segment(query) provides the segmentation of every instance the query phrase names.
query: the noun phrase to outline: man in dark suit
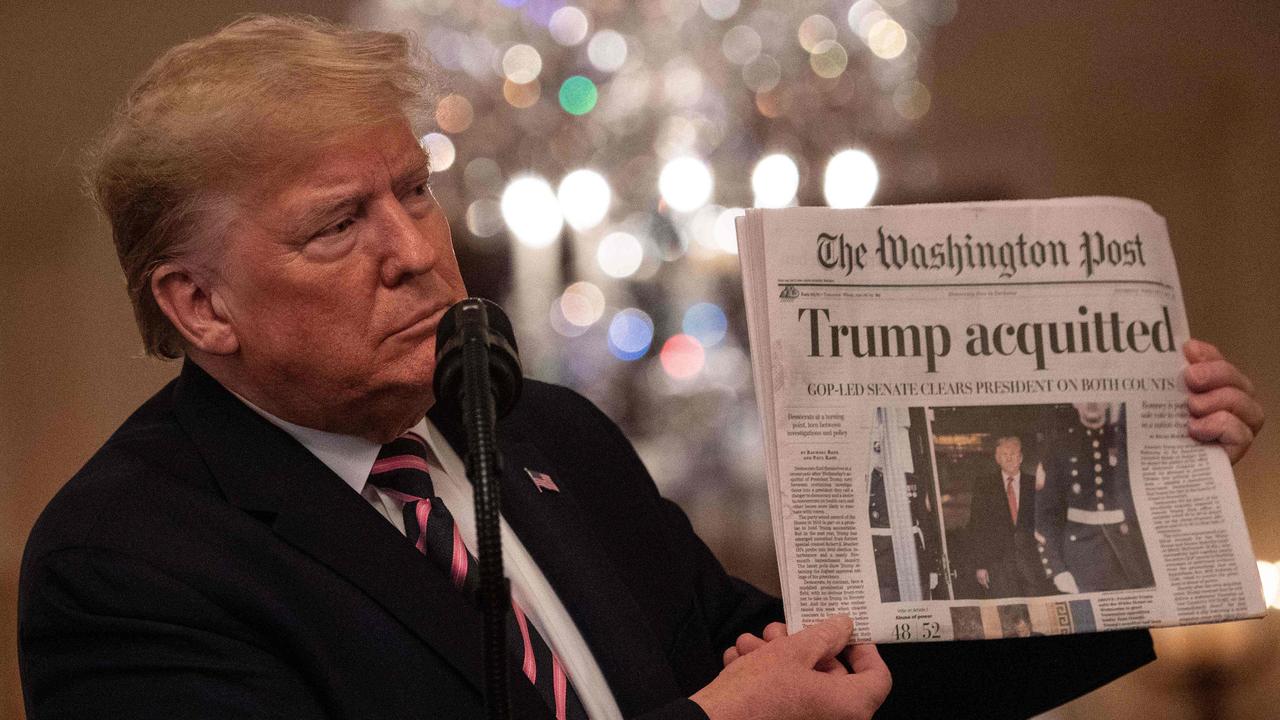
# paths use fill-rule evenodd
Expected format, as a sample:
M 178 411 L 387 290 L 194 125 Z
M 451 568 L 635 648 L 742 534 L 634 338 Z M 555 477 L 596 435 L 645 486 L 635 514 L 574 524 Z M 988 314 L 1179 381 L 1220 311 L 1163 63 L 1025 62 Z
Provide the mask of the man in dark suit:
M 455 423 L 432 413 L 435 329 L 445 308 L 465 295 L 443 212 L 429 190 L 429 165 L 411 121 L 421 114 L 421 79 L 403 37 L 298 19 L 251 18 L 167 52 L 131 92 L 98 154 L 97 193 L 108 216 L 145 345 L 156 357 L 185 357 L 182 374 L 134 413 L 48 506 L 29 538 L 20 581 L 20 663 L 29 718 L 335 718 L 482 717 L 478 617 L 463 591 L 471 529 Z M 626 439 L 596 408 L 567 390 L 532 382 L 497 434 L 506 463 L 503 515 L 515 620 L 525 638 L 524 666 L 511 668 L 512 705 L 519 718 L 564 717 L 570 691 L 591 718 L 867 718 L 886 699 L 890 674 L 873 645 L 846 649 L 851 621 L 837 617 L 785 638 L 777 601 L 726 575 L 675 506 L 663 500 Z M 881 714 L 1016 717 L 1032 714 L 1087 691 L 1151 659 L 1150 639 L 1144 632 L 1089 635 L 1026 643 L 953 643 L 885 648 L 885 659 L 898 680 Z M 415 494 L 375 482 L 379 466 L 406 469 L 434 485 Z M 425 537 L 452 524 L 453 574 L 429 560 Z M 383 456 L 408 441 L 416 454 Z M 554 703 L 537 682 L 553 677 Z M 436 523 L 445 506 L 458 522 Z
M 1034 476 L 1021 472 L 1023 458 L 1020 439 L 1015 436 L 999 437 L 994 451 L 995 471 L 981 475 L 974 480 L 970 540 L 976 567 L 974 580 L 992 596 L 997 598 L 1042 595 L 1042 585 L 1034 533 L 1036 492 Z

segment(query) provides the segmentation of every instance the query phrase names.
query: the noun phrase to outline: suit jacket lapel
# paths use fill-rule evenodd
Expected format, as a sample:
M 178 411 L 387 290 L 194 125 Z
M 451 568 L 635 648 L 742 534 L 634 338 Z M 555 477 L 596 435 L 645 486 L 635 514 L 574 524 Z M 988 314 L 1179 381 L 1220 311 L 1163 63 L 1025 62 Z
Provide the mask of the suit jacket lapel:
M 587 529 L 570 487 L 560 482 L 560 492 L 539 491 L 525 470 L 541 471 L 556 480 L 560 470 L 520 435 L 517 428 L 499 424 L 498 439 L 503 462 L 502 514 L 550 583 L 589 646 L 624 716 L 636 715 L 682 695 L 662 646 L 643 619 L 641 608 Z M 457 424 L 436 415 L 432 419 L 461 458 L 466 456 L 465 436 Z
M 481 646 L 482 616 L 451 586 L 445 574 L 436 570 L 402 535 L 332 471 L 287 434 L 244 405 L 196 365 L 187 360 L 175 391 L 175 410 L 180 424 L 193 438 L 214 477 L 231 503 L 266 520 L 281 538 L 328 567 L 360 589 L 435 650 L 479 691 L 483 687 Z M 545 716 L 547 707 L 529 683 L 511 683 L 512 707 L 523 717 Z

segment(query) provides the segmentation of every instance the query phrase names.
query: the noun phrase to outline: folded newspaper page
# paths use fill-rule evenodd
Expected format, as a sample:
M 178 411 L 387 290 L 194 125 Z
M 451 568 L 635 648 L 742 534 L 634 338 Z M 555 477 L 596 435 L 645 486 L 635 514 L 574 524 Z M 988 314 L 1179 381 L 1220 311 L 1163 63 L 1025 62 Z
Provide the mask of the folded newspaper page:
M 858 642 L 910 642 L 1048 635 L 1213 622 L 1263 615 L 1265 603 L 1229 460 L 1221 449 L 1189 439 L 1181 346 L 1190 336 L 1165 221 L 1144 203 L 1118 198 L 1067 199 L 901 206 L 846 210 L 803 208 L 748 211 L 737 226 L 754 375 L 764 431 L 771 510 L 788 625 L 793 632 L 838 611 L 854 617 Z

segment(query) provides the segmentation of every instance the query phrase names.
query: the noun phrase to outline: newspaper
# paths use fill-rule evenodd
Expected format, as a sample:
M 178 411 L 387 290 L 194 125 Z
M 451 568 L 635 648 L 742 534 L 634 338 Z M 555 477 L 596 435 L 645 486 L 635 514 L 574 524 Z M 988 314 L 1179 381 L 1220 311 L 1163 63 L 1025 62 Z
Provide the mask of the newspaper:
M 1115 197 L 1046 200 L 900 206 L 847 210 L 804 208 L 748 211 L 737 227 L 754 374 L 764 432 L 771 511 L 788 625 L 793 632 L 838 611 L 854 617 L 857 642 L 906 642 L 1044 635 L 1214 622 L 1262 615 L 1266 607 L 1229 461 L 1221 448 L 1189 439 L 1181 346 L 1190 336 L 1165 222 L 1145 203 Z

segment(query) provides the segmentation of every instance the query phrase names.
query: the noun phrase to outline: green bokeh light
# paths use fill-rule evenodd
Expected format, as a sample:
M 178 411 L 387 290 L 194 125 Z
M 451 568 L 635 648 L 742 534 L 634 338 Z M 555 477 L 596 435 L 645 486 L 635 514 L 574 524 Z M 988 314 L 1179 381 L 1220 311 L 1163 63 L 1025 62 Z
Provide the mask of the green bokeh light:
M 589 79 L 579 74 L 568 78 L 563 82 L 559 91 L 559 101 L 562 108 L 567 112 L 573 115 L 583 115 L 589 112 L 597 105 L 598 93 L 596 85 Z

